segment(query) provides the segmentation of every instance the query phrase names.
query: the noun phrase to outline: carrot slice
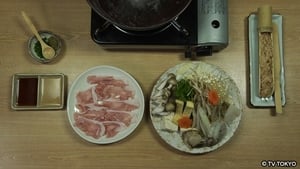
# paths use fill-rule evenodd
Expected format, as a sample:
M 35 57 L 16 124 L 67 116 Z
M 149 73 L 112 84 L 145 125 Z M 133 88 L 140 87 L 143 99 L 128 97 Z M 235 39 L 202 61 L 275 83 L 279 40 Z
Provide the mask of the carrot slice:
M 178 120 L 178 124 L 180 128 L 190 128 L 192 125 L 192 119 L 188 118 L 190 117 L 184 116 Z
M 208 93 L 208 99 L 209 103 L 215 106 L 218 105 L 219 101 L 219 96 L 217 91 L 215 90 L 210 90 Z

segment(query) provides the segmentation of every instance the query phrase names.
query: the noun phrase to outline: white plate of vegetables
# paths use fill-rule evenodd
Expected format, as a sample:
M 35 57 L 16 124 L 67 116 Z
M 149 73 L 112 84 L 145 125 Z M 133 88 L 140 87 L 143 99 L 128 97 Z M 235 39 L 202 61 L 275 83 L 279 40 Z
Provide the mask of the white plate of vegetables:
M 162 75 L 154 86 L 151 94 L 150 103 L 150 114 L 153 125 L 159 136 L 168 144 L 175 149 L 185 152 L 195 154 L 200 154 L 210 152 L 222 146 L 231 138 L 238 127 L 241 117 L 243 109 L 239 90 L 232 78 L 224 71 L 216 66 L 202 62 L 191 62 L 187 63 L 183 63 L 169 69 Z

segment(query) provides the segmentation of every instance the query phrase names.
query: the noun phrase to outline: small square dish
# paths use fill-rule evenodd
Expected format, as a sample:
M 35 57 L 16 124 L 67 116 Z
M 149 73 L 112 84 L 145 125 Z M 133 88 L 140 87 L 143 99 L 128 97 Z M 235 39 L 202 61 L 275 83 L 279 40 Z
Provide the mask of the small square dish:
M 12 85 L 11 108 L 14 110 L 48 110 L 63 109 L 65 100 L 65 76 L 62 74 L 15 74 L 12 79 Z
M 253 13 L 249 15 L 248 20 L 249 49 L 250 79 L 250 96 L 251 104 L 256 107 L 273 107 L 275 106 L 275 102 L 274 97 L 273 95 L 267 98 L 263 98 L 259 97 L 259 70 L 258 41 L 258 36 L 257 25 L 258 19 L 257 15 Z M 285 81 L 284 72 L 283 39 L 282 19 L 282 15 L 278 14 L 273 14 L 272 17 L 272 22 L 276 24 L 278 27 L 279 46 L 280 52 L 280 76 L 282 99 L 282 105 L 285 105 L 286 101 L 285 94 Z

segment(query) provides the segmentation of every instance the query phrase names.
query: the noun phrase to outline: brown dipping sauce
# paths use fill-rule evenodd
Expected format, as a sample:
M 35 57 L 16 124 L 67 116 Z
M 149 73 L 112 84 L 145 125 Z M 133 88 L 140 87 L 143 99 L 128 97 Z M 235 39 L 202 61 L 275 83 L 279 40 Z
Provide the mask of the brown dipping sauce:
M 22 106 L 35 106 L 37 105 L 37 101 L 38 83 L 38 78 L 20 78 L 19 81 L 19 88 L 18 92 L 17 105 Z
M 38 96 L 40 101 L 39 104 L 41 106 L 58 106 L 61 104 L 62 98 L 62 91 L 61 93 L 62 87 L 62 79 L 59 77 L 42 77 L 40 81 L 40 87 Z

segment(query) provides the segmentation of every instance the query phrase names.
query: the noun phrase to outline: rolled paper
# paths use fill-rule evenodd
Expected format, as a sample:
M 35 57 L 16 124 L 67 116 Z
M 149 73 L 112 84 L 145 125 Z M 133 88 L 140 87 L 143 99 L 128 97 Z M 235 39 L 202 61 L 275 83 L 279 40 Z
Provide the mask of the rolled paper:
M 268 5 L 264 5 L 266 6 L 259 7 L 257 11 L 258 15 L 258 32 L 272 32 L 272 7 Z

